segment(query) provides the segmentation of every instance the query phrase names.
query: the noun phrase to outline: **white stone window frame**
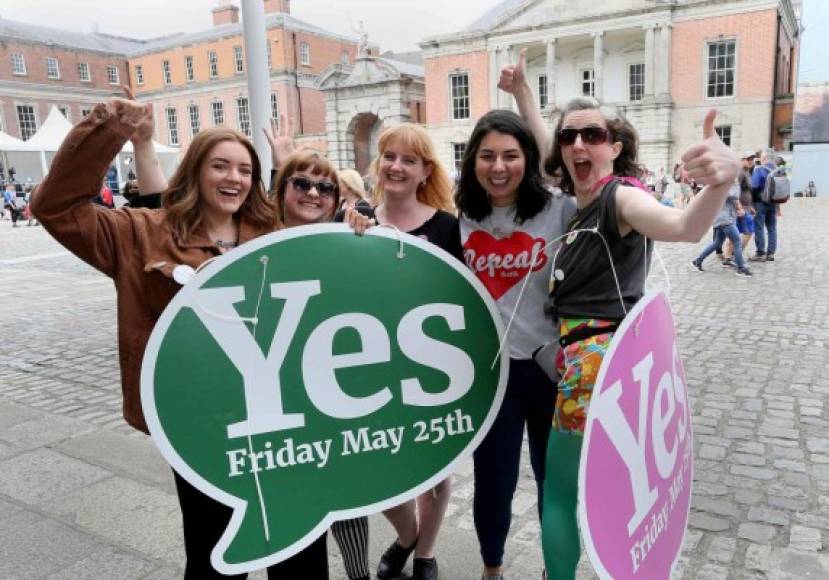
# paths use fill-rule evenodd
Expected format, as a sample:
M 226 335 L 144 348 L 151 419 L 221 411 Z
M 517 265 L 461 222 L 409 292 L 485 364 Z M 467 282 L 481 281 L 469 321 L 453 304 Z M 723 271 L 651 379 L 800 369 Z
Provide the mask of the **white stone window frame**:
M 578 96 L 587 96 L 595 99 L 595 68 L 594 63 L 590 63 L 584 63 L 576 65 L 577 75 Z M 589 82 L 590 88 L 589 94 L 585 94 L 584 89 L 584 84 Z M 585 80 L 585 72 L 590 72 L 590 78 Z
M 172 105 L 167 105 L 165 108 L 165 120 L 167 124 L 168 136 L 168 144 L 172 146 L 178 146 L 180 143 L 179 137 L 178 120 L 177 109 Z
M 71 123 L 71 106 L 67 104 L 68 105 L 58 105 L 58 109 L 61 114 L 63 114 L 66 119 Z
M 117 65 L 110 64 L 106 66 L 108 84 L 116 86 L 120 84 L 120 74 Z
M 715 131 L 716 133 L 726 146 L 733 146 L 735 133 L 733 124 L 729 123 L 725 123 L 715 126 Z
M 638 103 L 643 101 L 646 96 L 646 87 L 647 63 L 642 59 L 635 59 L 627 60 L 625 63 L 626 79 L 626 101 L 633 103 Z M 632 92 L 633 86 L 632 79 L 632 68 L 636 66 L 642 66 L 641 85 L 641 95 L 639 99 L 632 99 Z
M 92 107 L 91 106 L 89 107 L 81 107 L 80 112 L 81 110 L 81 118 L 84 118 L 89 115 L 92 111 Z
M 344 65 L 349 65 L 351 64 L 350 59 L 350 55 L 348 51 L 344 49 L 341 53 L 341 64 Z
M 211 101 L 210 105 L 211 113 L 211 119 L 213 123 L 213 126 L 223 126 L 225 121 L 224 103 L 221 99 L 216 99 Z
M 547 75 L 546 73 L 540 73 L 536 75 L 536 93 L 538 106 L 542 110 L 546 109 L 549 105 L 549 96 L 547 92 L 548 90 Z
M 143 86 L 145 81 L 143 71 L 143 65 L 137 64 L 136 66 L 135 64 L 136 84 L 138 86 Z
M 267 66 L 268 70 L 272 70 L 272 48 L 271 43 L 269 39 L 266 39 L 266 48 Z
M 11 69 L 12 75 L 17 76 L 27 76 L 27 69 L 25 61 L 25 57 L 23 53 L 15 52 L 10 53 L 11 65 Z
M 452 169 L 455 170 L 460 171 L 462 167 L 463 158 L 466 152 L 467 142 L 463 141 L 459 142 L 456 141 L 451 143 L 451 149 Z
M 200 125 L 201 125 L 200 118 L 200 108 L 198 103 L 190 102 L 187 106 L 187 111 L 190 127 L 190 131 L 191 137 L 195 137 L 201 130 Z
M 161 61 L 162 69 L 162 78 L 164 86 L 170 86 L 173 84 L 172 79 L 172 74 L 170 60 L 168 59 L 164 59 Z
M 27 140 L 36 133 L 40 126 L 39 112 L 38 110 L 37 103 L 29 101 L 17 101 L 13 102 L 14 108 L 15 119 L 17 123 L 18 131 L 18 138 L 25 141 Z M 28 136 L 24 137 L 23 126 L 22 128 L 19 107 L 29 107 L 32 111 L 32 119 L 33 129 Z
M 218 78 L 219 74 L 218 65 L 218 56 L 216 50 L 209 50 L 208 53 L 209 78 L 213 79 Z
M 77 62 L 77 70 L 79 81 L 81 82 L 92 83 L 92 78 L 91 69 L 88 62 Z
M 304 66 L 311 66 L 310 44 L 306 41 L 300 42 L 299 50 L 300 64 Z
M 60 70 L 60 66 L 59 61 L 56 57 L 47 57 L 46 62 L 47 78 L 53 80 L 61 80 Z
M 469 121 L 471 118 L 471 111 L 472 107 L 470 74 L 467 70 L 457 69 L 450 72 L 447 76 L 448 98 L 449 116 L 451 121 Z M 453 78 L 465 77 L 466 81 L 465 85 L 466 89 L 466 95 L 456 97 L 454 91 Z M 465 99 L 466 103 L 466 116 L 460 116 L 456 115 L 456 99 L 462 100 Z M 462 111 L 464 107 L 460 102 L 457 110 Z
M 701 87 L 703 100 L 708 101 L 714 101 L 731 100 L 737 97 L 739 62 L 740 47 L 739 38 L 735 36 L 724 36 L 711 39 L 707 39 L 703 42 L 702 51 L 702 80 Z M 709 46 L 717 44 L 726 43 L 733 42 L 734 46 L 733 87 L 733 91 L 731 95 L 713 96 L 708 96 L 709 61 Z
M 237 127 L 240 132 L 247 136 L 251 137 L 251 118 L 249 97 L 244 95 L 240 95 L 235 98 L 237 116 Z
M 238 45 L 233 47 L 234 57 L 235 75 L 243 75 L 245 71 L 244 64 L 244 54 L 242 46 Z
M 194 65 L 194 57 L 191 55 L 185 55 L 184 59 L 185 69 L 185 73 L 186 83 L 194 82 L 195 78 Z

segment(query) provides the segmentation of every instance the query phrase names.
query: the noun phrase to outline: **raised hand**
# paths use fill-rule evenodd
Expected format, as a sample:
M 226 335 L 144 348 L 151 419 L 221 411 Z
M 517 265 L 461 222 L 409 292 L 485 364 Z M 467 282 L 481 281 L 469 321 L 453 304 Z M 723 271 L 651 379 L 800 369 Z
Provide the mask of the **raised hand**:
M 712 108 L 706 115 L 703 126 L 703 140 L 692 146 L 683 154 L 682 159 L 689 178 L 700 184 L 714 187 L 725 186 L 730 187 L 739 174 L 740 168 L 740 163 L 736 154 L 722 142 L 716 133 L 714 124 L 717 112 Z
M 279 169 L 286 158 L 292 154 L 295 149 L 293 125 L 284 114 L 280 114 L 280 122 L 278 128 L 275 119 L 270 118 L 270 128 L 262 128 L 270 146 L 272 159 L 272 168 Z
M 136 126 L 136 130 L 131 139 L 134 144 L 140 142 L 148 142 L 152 140 L 154 131 L 154 124 L 153 109 L 150 103 L 140 105 L 145 108 L 146 114 Z M 133 91 L 128 86 L 124 85 L 123 90 L 127 99 L 137 104 L 139 103 L 135 98 Z
M 376 224 L 376 220 L 369 218 L 353 208 L 347 208 L 344 214 L 343 221 L 350 226 L 356 235 L 363 235 L 365 231 Z
M 498 88 L 508 93 L 515 95 L 517 91 L 530 88 L 525 75 L 526 63 L 526 48 L 522 48 L 519 54 L 518 62 L 515 64 L 508 64 L 502 69 L 498 84 Z

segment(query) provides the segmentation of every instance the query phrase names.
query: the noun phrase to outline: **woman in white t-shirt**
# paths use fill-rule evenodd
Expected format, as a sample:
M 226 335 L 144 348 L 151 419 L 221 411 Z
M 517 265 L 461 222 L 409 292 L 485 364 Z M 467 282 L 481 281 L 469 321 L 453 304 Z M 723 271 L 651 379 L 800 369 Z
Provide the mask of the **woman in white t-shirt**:
M 505 325 L 509 324 L 506 339 L 511 361 L 506 396 L 493 426 L 474 454 L 474 518 L 484 566 L 483 579 L 500 579 L 505 542 L 511 521 L 511 502 L 516 487 L 524 429 L 526 424 L 532 467 L 538 490 L 539 514 L 545 466 L 545 452 L 553 414 L 556 385 L 533 360 L 534 351 L 556 340 L 555 327 L 542 311 L 547 295 L 554 247 L 547 244 L 562 234 L 575 208 L 572 198 L 554 194 L 545 188 L 540 168 L 540 153 L 529 127 L 516 113 L 495 109 L 482 117 L 474 128 L 463 160 L 456 196 L 465 261 L 495 299 Z M 530 276 L 519 305 L 518 300 L 526 276 Z

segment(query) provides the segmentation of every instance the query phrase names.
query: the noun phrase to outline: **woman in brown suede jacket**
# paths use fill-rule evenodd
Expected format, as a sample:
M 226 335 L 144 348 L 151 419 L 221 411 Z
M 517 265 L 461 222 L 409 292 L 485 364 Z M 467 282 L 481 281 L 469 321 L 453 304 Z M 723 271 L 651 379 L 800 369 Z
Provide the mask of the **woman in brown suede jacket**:
M 152 130 L 150 109 L 133 101 L 117 99 L 106 105 L 101 104 L 70 131 L 54 159 L 48 176 L 32 195 L 32 210 L 45 228 L 70 251 L 114 280 L 117 292 L 118 338 L 125 418 L 130 425 L 146 433 L 139 392 L 140 368 L 147 340 L 160 314 L 181 287 L 171 276 L 178 265 L 194 268 L 232 247 L 278 228 L 276 204 L 266 195 L 255 150 L 247 138 L 231 129 L 213 128 L 200 132 L 193 140 L 162 197 L 163 209 L 106 209 L 91 202 L 113 158 L 136 131 Z M 176 485 L 182 510 L 187 561 L 185 578 L 223 578 L 210 565 L 210 553 L 230 519 L 231 509 L 207 497 L 175 473 Z M 268 571 L 271 578 L 294 577 L 279 565 Z M 325 553 L 324 535 L 321 541 L 303 550 Z

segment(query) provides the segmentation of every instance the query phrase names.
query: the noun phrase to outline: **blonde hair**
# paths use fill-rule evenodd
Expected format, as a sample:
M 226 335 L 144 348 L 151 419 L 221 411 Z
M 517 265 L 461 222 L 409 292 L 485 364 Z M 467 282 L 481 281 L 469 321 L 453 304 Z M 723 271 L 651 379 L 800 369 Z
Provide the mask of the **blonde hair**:
M 251 190 L 236 214 L 262 231 L 276 228 L 276 214 L 274 202 L 267 196 L 261 177 L 261 166 L 253 145 L 242 133 L 228 128 L 208 128 L 198 133 L 193 139 L 176 171 L 170 180 L 167 188 L 162 194 L 162 204 L 165 211 L 165 223 L 180 240 L 187 241 L 202 222 L 201 209 L 200 172 L 211 150 L 220 143 L 227 141 L 239 143 L 248 151 L 251 159 Z
M 417 125 L 410 123 L 405 123 L 385 129 L 381 134 L 378 141 L 378 158 L 371 164 L 371 173 L 375 181 L 373 198 L 378 205 L 383 202 L 384 196 L 383 192 L 379 186 L 379 160 L 388 146 L 396 141 L 422 159 L 424 166 L 429 165 L 432 170 L 422 186 L 418 187 L 416 195 L 418 201 L 434 208 L 443 210 L 455 214 L 455 209 L 452 197 L 453 183 L 443 167 L 438 160 L 434 144 L 424 129 Z
M 338 172 L 337 175 L 341 187 L 344 185 L 351 191 L 362 199 L 366 199 L 367 193 L 362 178 L 356 170 L 350 169 L 346 169 Z

